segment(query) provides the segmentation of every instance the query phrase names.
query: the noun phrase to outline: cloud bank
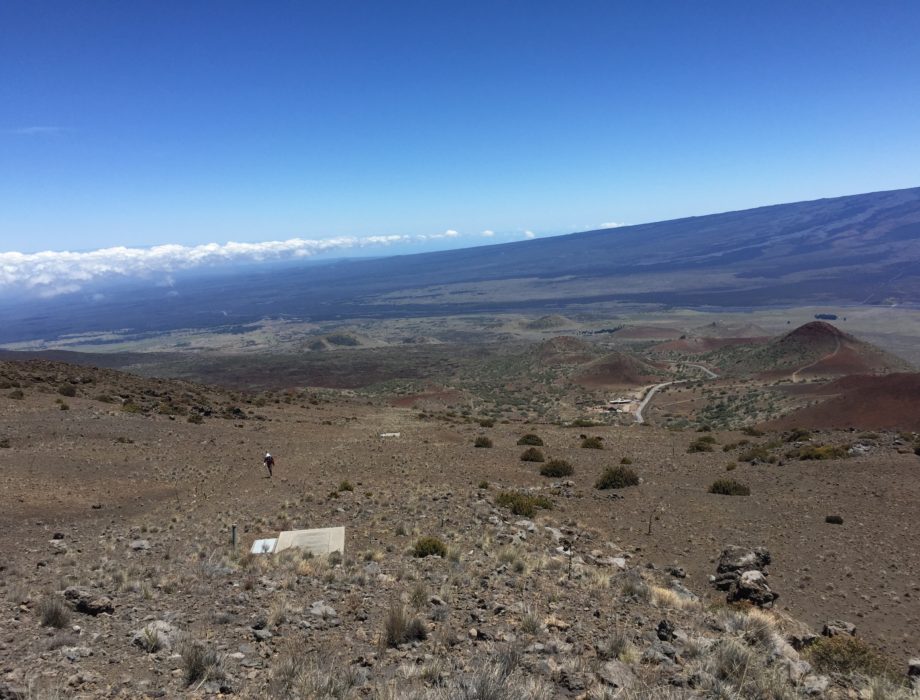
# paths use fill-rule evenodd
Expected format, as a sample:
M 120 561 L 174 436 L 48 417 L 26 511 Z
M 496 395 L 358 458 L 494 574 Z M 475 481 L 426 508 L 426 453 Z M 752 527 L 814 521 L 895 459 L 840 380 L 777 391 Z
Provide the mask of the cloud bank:
M 171 285 L 171 273 L 197 267 L 236 262 L 254 262 L 304 258 L 328 251 L 391 245 L 426 239 L 404 235 L 342 237 L 320 240 L 295 238 L 287 240 L 256 243 L 216 243 L 194 246 L 170 244 L 146 248 L 115 247 L 86 252 L 48 251 L 29 254 L 17 252 L 0 252 L 0 294 L 13 290 L 45 298 L 79 291 L 87 283 L 110 278 L 163 276 L 159 284 Z M 427 238 L 454 237 L 441 234 Z

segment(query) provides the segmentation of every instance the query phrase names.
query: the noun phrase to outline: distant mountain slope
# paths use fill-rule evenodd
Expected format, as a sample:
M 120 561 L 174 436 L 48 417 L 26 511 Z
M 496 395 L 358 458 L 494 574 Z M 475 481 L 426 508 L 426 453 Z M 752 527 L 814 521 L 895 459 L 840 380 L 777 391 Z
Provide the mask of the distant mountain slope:
M 467 249 L 302 267 L 288 266 L 226 277 L 211 274 L 196 281 L 181 280 L 174 289 L 120 286 L 119 293 L 95 298 L 86 293 L 1 308 L 0 342 L 119 328 L 139 332 L 243 323 L 278 314 L 313 319 L 404 316 L 501 311 L 560 312 L 570 305 L 607 301 L 644 302 L 689 306 L 796 305 L 806 303 L 875 303 L 920 301 L 920 188 L 819 200 Z

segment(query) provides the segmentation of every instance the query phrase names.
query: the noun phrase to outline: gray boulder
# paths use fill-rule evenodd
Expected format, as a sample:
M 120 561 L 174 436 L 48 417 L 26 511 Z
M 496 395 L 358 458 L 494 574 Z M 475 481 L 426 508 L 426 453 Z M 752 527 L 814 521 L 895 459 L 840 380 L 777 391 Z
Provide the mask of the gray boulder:
M 104 595 L 82 588 L 71 586 L 64 591 L 64 596 L 66 600 L 75 611 L 81 613 L 96 616 L 103 613 L 110 614 L 114 612 L 114 605 L 110 598 Z
M 856 626 L 846 621 L 838 620 L 833 620 L 825 623 L 821 634 L 826 637 L 845 636 L 856 636 Z

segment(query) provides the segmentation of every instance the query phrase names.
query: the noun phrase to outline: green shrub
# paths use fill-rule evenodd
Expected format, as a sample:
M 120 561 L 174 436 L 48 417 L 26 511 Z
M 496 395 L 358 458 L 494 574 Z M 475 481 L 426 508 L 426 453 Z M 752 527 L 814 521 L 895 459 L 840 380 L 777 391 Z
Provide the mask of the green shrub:
M 748 436 L 755 437 L 759 437 L 764 435 L 764 432 L 753 427 L 743 427 L 741 430 L 742 433 Z
M 803 651 L 807 661 L 812 664 L 817 672 L 846 675 L 883 676 L 892 673 L 891 663 L 860 639 L 850 636 L 839 635 L 832 637 L 822 637 Z
M 478 487 L 480 489 L 485 490 L 489 488 L 489 482 L 485 480 L 483 480 L 479 482 Z
M 493 448 L 493 441 L 488 437 L 484 436 L 480 436 L 475 439 L 474 447 L 479 448 Z
M 582 440 L 581 444 L 581 448 L 588 449 L 603 449 L 603 438 L 598 436 L 594 436 L 592 437 L 586 437 Z
M 798 428 L 794 428 L 786 435 L 784 439 L 786 443 L 809 440 L 811 437 L 810 431 Z
M 542 452 L 538 448 L 531 447 L 522 452 L 520 459 L 521 461 L 532 462 L 543 462 L 545 458 Z
M 354 486 L 346 479 L 341 481 L 338 487 L 338 492 L 354 492 Z
M 847 448 L 842 446 L 828 445 L 806 445 L 799 448 L 796 456 L 801 460 L 824 460 L 845 458 L 847 455 Z
M 429 556 L 439 556 L 446 559 L 447 553 L 447 547 L 444 542 L 439 539 L 434 537 L 427 536 L 418 538 L 415 544 L 412 551 L 414 557 L 421 558 Z
M 478 422 L 479 426 L 485 428 L 490 428 L 494 426 L 495 422 L 493 419 L 484 418 L 486 419 L 479 419 Z
M 5 438 L 0 438 L 0 448 L 5 449 L 7 449 L 11 447 L 10 439 L 7 437 L 3 437 Z
M 568 461 L 561 459 L 552 459 L 540 468 L 540 474 L 547 477 L 558 478 L 573 475 L 574 469 Z
M 24 399 L 24 392 L 20 389 L 15 389 L 6 396 L 11 399 L 20 400 Z
M 68 397 L 75 397 L 77 392 L 76 393 L 76 388 L 73 384 L 65 383 L 58 386 L 58 393 L 63 396 Z
M 713 452 L 715 440 L 711 435 L 705 435 L 694 440 L 688 447 L 687 453 Z
M 611 467 L 607 467 L 596 483 L 594 488 L 603 490 L 608 489 L 619 489 L 639 485 L 640 480 L 636 472 L 630 467 L 622 465 Z
M 105 403 L 114 403 L 114 399 L 110 395 L 106 394 L 99 394 L 94 397 L 94 400 Z
M 544 446 L 544 442 L 539 436 L 535 434 L 530 433 L 524 435 L 517 441 L 517 445 L 521 445 Z
M 629 465 L 633 464 L 633 460 L 629 457 L 628 456 L 624 456 L 620 461 L 621 466 L 622 465 Z
M 740 461 L 751 463 L 760 462 L 775 462 L 776 460 L 775 456 L 771 455 L 767 449 L 763 445 L 758 445 L 750 448 L 739 454 L 738 459 Z
M 513 514 L 525 517 L 533 517 L 536 513 L 536 509 L 552 509 L 553 505 L 551 500 L 546 497 L 522 493 L 518 492 L 500 492 L 496 498 L 497 505 L 508 508 Z
M 200 424 L 204 423 L 203 418 L 200 414 L 196 413 L 191 413 L 187 418 L 188 423 L 196 424 Z
M 740 483 L 733 479 L 717 479 L 708 489 L 709 493 L 714 494 L 732 496 L 746 496 L 750 495 L 750 488 Z

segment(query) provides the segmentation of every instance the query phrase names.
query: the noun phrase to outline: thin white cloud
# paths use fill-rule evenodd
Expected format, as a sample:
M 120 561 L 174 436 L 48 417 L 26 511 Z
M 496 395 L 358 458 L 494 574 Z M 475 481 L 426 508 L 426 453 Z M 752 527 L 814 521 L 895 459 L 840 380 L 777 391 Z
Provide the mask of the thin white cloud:
M 487 229 L 481 232 L 481 236 L 484 237 L 493 237 L 495 234 L 495 232 L 491 230 Z
M 3 129 L 2 133 L 19 136 L 30 136 L 53 135 L 65 133 L 72 131 L 71 127 L 55 126 L 26 126 L 24 127 L 18 127 Z
M 528 239 L 534 239 L 536 235 L 533 231 L 528 230 L 524 230 L 523 233 L 524 237 Z
M 158 276 L 158 285 L 170 287 L 174 283 L 172 273 L 197 267 L 236 262 L 255 262 L 309 257 L 323 252 L 400 244 L 423 240 L 423 236 L 384 235 L 364 237 L 341 237 L 321 240 L 295 239 L 254 243 L 229 242 L 224 244 L 213 243 L 195 246 L 169 244 L 146 248 L 115 247 L 86 252 L 48 251 L 34 253 L 0 252 L 0 293 L 15 289 L 31 295 L 47 298 L 78 291 L 87 283 L 108 278 Z M 460 234 L 450 230 L 442 234 L 436 234 L 428 238 L 454 238 Z
M 622 227 L 628 224 L 617 222 L 606 222 L 601 224 L 600 224 L 599 228 L 604 229 L 610 229 Z

